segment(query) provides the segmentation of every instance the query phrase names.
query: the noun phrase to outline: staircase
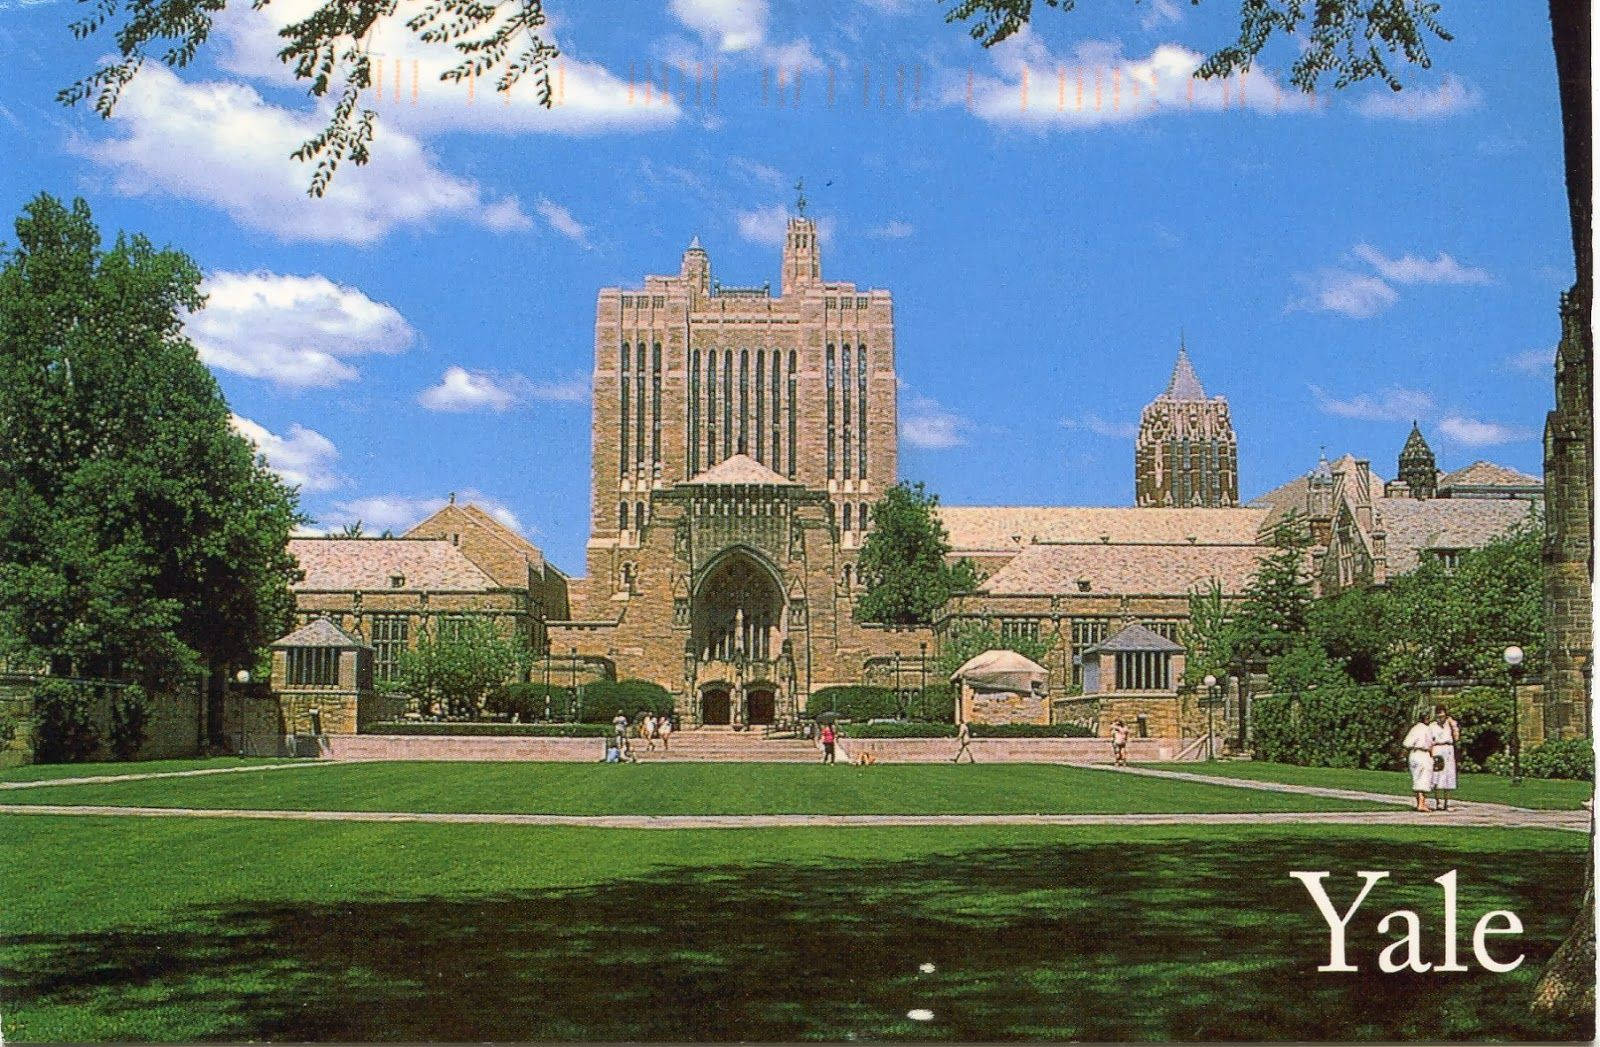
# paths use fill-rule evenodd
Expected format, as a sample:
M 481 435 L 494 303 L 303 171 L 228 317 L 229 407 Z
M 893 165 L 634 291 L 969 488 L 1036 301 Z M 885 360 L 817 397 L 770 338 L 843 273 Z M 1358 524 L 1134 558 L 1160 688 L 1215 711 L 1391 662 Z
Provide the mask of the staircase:
M 735 732 L 729 728 L 712 728 L 676 730 L 670 738 L 670 749 L 664 749 L 659 739 L 654 751 L 649 750 L 647 741 L 630 737 L 631 754 L 639 762 L 820 762 L 821 754 L 817 745 L 804 739 L 778 737 L 765 739 L 759 729 Z

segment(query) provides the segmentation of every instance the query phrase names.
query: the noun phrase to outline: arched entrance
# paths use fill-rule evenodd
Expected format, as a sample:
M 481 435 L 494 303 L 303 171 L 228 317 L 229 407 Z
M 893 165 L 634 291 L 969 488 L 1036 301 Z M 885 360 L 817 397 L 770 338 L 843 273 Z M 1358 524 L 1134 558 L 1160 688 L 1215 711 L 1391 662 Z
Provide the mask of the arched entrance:
M 776 720 L 776 691 L 770 684 L 756 684 L 746 689 L 746 722 L 753 726 L 773 724 Z
M 703 688 L 701 695 L 701 724 L 715 726 L 731 724 L 731 701 L 729 688 L 723 684 L 714 684 Z
M 784 617 L 784 596 L 777 572 L 757 554 L 747 548 L 734 548 L 721 555 L 703 576 L 694 593 L 692 612 L 692 645 L 701 661 L 767 661 L 773 659 L 781 646 Z

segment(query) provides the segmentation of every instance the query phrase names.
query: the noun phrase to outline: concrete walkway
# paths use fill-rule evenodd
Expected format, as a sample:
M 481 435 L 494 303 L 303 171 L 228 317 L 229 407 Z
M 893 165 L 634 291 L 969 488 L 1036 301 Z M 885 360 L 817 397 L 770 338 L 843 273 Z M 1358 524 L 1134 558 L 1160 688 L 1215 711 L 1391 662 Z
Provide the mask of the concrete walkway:
M 293 762 L 173 771 L 55 778 L 29 781 L 0 782 L 0 790 L 6 790 L 113 783 L 153 779 L 193 777 L 222 774 L 288 770 L 307 767 L 332 766 L 328 761 L 305 760 Z
M 1408 811 L 1125 814 L 962 814 L 948 815 L 892 814 L 645 815 L 566 815 L 550 814 L 255 810 L 83 805 L 0 805 L 0 814 L 94 817 L 245 819 L 280 821 L 468 824 L 636 829 L 866 828 L 988 826 L 1090 826 L 1279 825 L 1470 826 L 1588 831 L 1588 812 L 1556 811 L 1528 811 L 1485 804 L 1474 805 L 1474 809 L 1431 814 Z

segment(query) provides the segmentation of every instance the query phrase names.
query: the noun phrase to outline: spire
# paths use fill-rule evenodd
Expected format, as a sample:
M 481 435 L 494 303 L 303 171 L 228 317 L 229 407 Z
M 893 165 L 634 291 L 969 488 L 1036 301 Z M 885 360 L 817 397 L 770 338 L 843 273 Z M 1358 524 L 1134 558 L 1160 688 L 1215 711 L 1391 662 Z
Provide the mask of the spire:
M 803 177 L 798 179 L 794 187 L 797 194 L 796 205 L 797 216 L 804 217 L 807 205 L 807 200 L 804 193 Z
M 700 242 L 697 234 L 692 237 L 691 243 L 688 248 L 688 250 L 695 251 L 701 251 L 703 248 Z
M 1180 336 L 1180 347 L 1173 372 L 1167 388 L 1163 395 L 1164 399 L 1189 401 L 1206 399 L 1206 394 L 1193 368 L 1186 351 L 1186 347 Z
M 1409 487 L 1413 498 L 1431 498 L 1435 493 L 1438 474 L 1435 457 L 1415 422 L 1398 458 L 1398 479 Z

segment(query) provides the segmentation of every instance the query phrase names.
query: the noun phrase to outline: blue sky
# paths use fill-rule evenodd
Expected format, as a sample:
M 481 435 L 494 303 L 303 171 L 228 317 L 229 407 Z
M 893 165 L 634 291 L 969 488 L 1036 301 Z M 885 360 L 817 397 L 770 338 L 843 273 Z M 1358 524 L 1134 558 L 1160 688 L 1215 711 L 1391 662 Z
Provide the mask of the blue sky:
M 1433 43 L 1434 69 L 1406 71 L 1402 94 L 1369 84 L 1307 100 L 1284 88 L 1293 42 L 1278 43 L 1242 84 L 1188 86 L 1186 73 L 1237 24 L 1229 0 L 1113 2 L 1066 14 L 1041 6 L 1034 29 L 989 52 L 943 21 L 937 0 L 548 0 L 562 105 L 543 111 L 520 86 L 508 100 L 435 82 L 441 59 L 390 29 L 372 42 L 385 83 L 374 163 L 341 172 L 328 199 L 305 198 L 308 170 L 285 155 L 321 123 L 318 109 L 272 59 L 272 27 L 309 0 L 274 0 L 265 13 L 227 12 L 200 62 L 176 75 L 158 66 L 141 73 L 110 122 L 53 99 L 109 49 L 107 40 L 73 41 L 65 26 L 79 4 L 0 0 L 0 47 L 12 60 L 0 93 L 0 210 L 11 216 L 38 191 L 87 197 L 104 229 L 132 229 L 191 253 L 207 273 L 212 306 L 189 325 L 238 417 L 321 525 L 407 526 L 453 490 L 511 519 L 565 569 L 580 573 L 589 514 L 589 375 L 596 290 L 675 270 L 689 237 L 699 235 L 724 283 L 776 281 L 781 220 L 799 176 L 824 233 L 823 275 L 892 290 L 896 303 L 903 478 L 924 480 L 949 503 L 1123 505 L 1132 502 L 1132 436 L 1141 406 L 1165 386 L 1181 329 L 1207 392 L 1228 396 L 1239 440 L 1240 486 L 1246 499 L 1311 468 L 1321 448 L 1368 457 L 1386 477 L 1415 416 L 1446 469 L 1486 458 L 1538 474 L 1542 418 L 1550 405 L 1557 294 L 1571 281 L 1553 60 L 1542 6 L 1446 0 L 1443 20 L 1456 41 Z

